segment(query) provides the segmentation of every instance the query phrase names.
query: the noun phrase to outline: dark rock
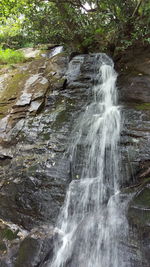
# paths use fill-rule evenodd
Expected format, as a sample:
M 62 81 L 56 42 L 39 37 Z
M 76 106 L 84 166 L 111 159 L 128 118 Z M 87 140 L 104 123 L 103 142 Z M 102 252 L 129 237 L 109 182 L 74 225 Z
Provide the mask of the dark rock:
M 122 102 L 126 104 L 135 103 L 149 103 L 150 101 L 150 89 L 149 85 L 150 79 L 150 60 L 149 62 L 150 54 L 150 48 L 148 47 L 146 48 L 132 49 L 126 50 L 126 54 L 122 55 L 121 59 L 117 62 L 116 67 L 120 74 L 119 77 L 118 81 L 118 85 L 120 88 L 120 98 Z
M 135 76 L 130 76 L 131 74 L 128 76 L 126 76 L 126 81 L 123 82 L 123 77 L 122 79 L 121 85 L 120 94 L 120 98 L 123 103 L 125 102 L 132 103 L 149 103 L 150 101 L 150 77 L 146 77 L 148 76 L 141 74 L 140 72 Z M 121 80 L 121 77 L 120 78 Z
M 139 266 L 149 266 L 150 258 L 149 254 L 150 244 L 150 185 L 148 181 L 150 180 L 150 179 L 148 179 L 145 184 L 140 186 L 140 189 L 137 189 L 137 191 L 135 195 L 129 205 L 128 214 L 130 229 L 135 229 L 134 241 L 136 239 L 138 243 L 141 248 L 140 251 L 142 260 L 141 258 L 140 264 Z M 143 265 L 142 265 L 142 261 L 143 261 Z
M 11 160 L 13 158 L 11 156 L 6 154 L 1 154 L 0 152 L 0 160 Z
M 30 235 L 25 238 L 22 242 L 19 249 L 18 254 L 15 265 L 13 266 L 18 267 L 25 267 L 29 266 L 32 267 L 43 266 L 43 265 L 47 258 L 47 255 L 49 258 L 52 254 L 53 248 L 53 244 L 56 234 L 53 229 L 41 227 L 37 229 L 32 231 Z
M 55 44 L 48 44 L 47 49 L 48 50 L 50 50 L 60 46 L 61 45 Z
M 80 53 L 78 52 L 72 52 L 69 57 L 69 62 L 76 56 L 80 55 Z
M 77 88 L 72 91 L 72 84 L 67 84 L 65 90 L 59 92 L 54 90 L 47 93 L 47 101 L 45 111 L 35 117 L 27 117 L 23 120 L 19 120 L 18 122 L 5 137 L 5 147 L 8 146 L 10 150 L 12 150 L 13 157 L 11 165 L 7 165 L 5 172 L 8 174 L 3 177 L 2 187 L 0 193 L 1 199 L 1 203 L 0 216 L 6 220 L 10 220 L 26 229 L 31 230 L 33 227 L 45 222 L 54 224 L 58 215 L 61 206 L 64 200 L 66 188 L 70 180 L 70 163 L 67 157 L 63 155 L 66 149 L 68 142 L 68 136 L 69 136 L 73 121 L 78 114 L 78 110 L 85 101 L 87 97 L 87 82 L 85 87 L 83 78 L 79 84 L 81 84 L 84 97 L 80 98 L 80 90 Z M 18 118 L 25 115 L 24 107 L 19 106 L 14 108 L 13 118 L 17 114 Z M 42 99 L 39 91 L 34 91 L 34 101 L 31 102 L 29 111 L 32 112 L 32 104 Z M 83 60 L 85 56 L 74 59 L 73 67 L 77 69 L 83 64 Z M 76 72 L 76 81 L 81 78 Z M 89 56 L 84 62 L 85 66 L 90 58 Z M 62 78 L 62 86 L 66 78 Z M 54 88 L 56 87 L 55 82 L 53 84 Z M 57 82 L 58 77 L 55 77 Z
M 0 220 L 0 261 L 1 265 L 0 266 L 5 266 L 9 267 L 12 266 L 12 262 L 13 263 L 17 253 L 19 245 L 22 239 L 23 238 L 28 234 L 24 231 L 18 226 L 14 224 L 6 222 L 2 220 Z
M 0 259 L 0 266 L 3 267 L 9 267 L 11 265 L 9 265 L 4 261 L 6 260 Z
M 129 217 L 132 221 L 133 224 L 139 226 L 137 225 L 141 225 L 143 227 L 149 226 L 150 222 L 150 184 L 147 184 L 139 190 L 136 194 L 133 199 L 130 203 L 129 212 Z
M 130 189 L 128 193 L 132 195 L 127 214 L 129 223 L 130 236 L 129 245 L 129 253 L 131 257 L 132 266 L 147 267 L 149 266 L 149 252 L 150 237 L 149 235 L 150 231 L 149 227 L 150 223 L 149 183 L 150 163 L 150 126 L 149 122 L 150 116 L 150 85 L 149 87 L 150 79 L 150 49 L 148 48 L 129 49 L 122 57 L 118 57 L 116 64 L 116 66 L 120 73 L 118 80 L 119 94 L 120 102 L 123 107 L 123 117 L 121 140 L 122 170 L 123 178 L 123 186 L 129 186 Z
M 68 183 L 73 179 L 77 179 L 80 174 L 80 159 L 82 156 L 83 148 L 82 144 L 78 151 L 79 155 L 76 169 L 70 162 L 69 155 L 66 153 L 70 142 L 69 136 L 78 116 L 84 109 L 84 105 L 90 97 L 89 91 L 93 83 L 94 76 L 93 55 L 82 55 L 74 56 L 68 66 L 68 58 L 63 55 L 59 55 L 49 59 L 40 59 L 29 63 L 28 69 L 31 75 L 24 77 L 23 81 L 20 85 L 23 94 L 23 87 L 33 74 L 34 80 L 27 90 L 30 95 L 30 100 L 28 97 L 17 104 L 20 98 L 21 94 L 12 95 L 13 101 L 6 101 L 12 98 L 8 93 L 8 99 L 1 104 L 10 105 L 8 111 L 9 119 L 5 117 L 1 120 L 1 143 L 3 150 L 1 163 L 7 161 L 7 164 L 0 164 L 0 217 L 4 220 L 14 223 L 23 229 L 29 230 L 30 234 L 23 238 L 22 242 L 19 237 L 17 245 L 13 240 L 9 240 L 12 254 L 11 256 L 6 252 L 5 258 L 1 257 L 1 264 L 8 267 L 9 258 L 12 263 L 12 267 L 30 267 L 34 266 L 42 267 L 46 266 L 46 261 L 51 257 L 53 242 L 56 232 L 48 228 L 40 227 L 41 224 L 55 225 L 60 208 L 63 204 Z M 148 53 L 145 59 L 142 53 L 142 59 L 138 62 L 132 61 L 132 64 L 127 60 L 123 63 L 124 71 L 119 78 L 120 96 L 120 102 L 125 120 L 122 124 L 122 130 L 120 146 L 122 161 L 121 171 L 123 180 L 122 187 L 126 186 L 133 187 L 133 199 L 129 204 L 129 209 L 128 216 L 130 225 L 131 239 L 127 245 L 132 261 L 132 266 L 148 267 L 149 255 L 149 236 L 148 231 L 149 227 L 148 194 L 149 190 L 148 183 L 143 183 L 144 179 L 149 177 L 150 147 L 150 129 L 149 120 L 150 116 L 149 101 L 149 79 L 148 72 L 144 66 L 148 66 Z M 2 247 L 5 248 L 5 240 L 1 239 Z M 6 115 L 5 110 L 2 109 L 2 113 Z M 18 76 L 17 81 L 22 77 Z

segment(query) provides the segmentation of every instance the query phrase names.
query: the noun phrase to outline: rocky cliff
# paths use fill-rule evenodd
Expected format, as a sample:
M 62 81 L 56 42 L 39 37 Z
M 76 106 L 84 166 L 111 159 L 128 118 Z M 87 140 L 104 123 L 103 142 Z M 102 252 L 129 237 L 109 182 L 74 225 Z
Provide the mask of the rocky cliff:
M 73 57 L 69 63 L 69 57 L 62 53 L 51 55 L 47 54 L 39 56 L 21 65 L 16 65 L 11 68 L 0 70 L 0 145 L 1 149 L 0 156 L 0 266 L 24 267 L 45 266 L 48 259 L 51 255 L 53 247 L 53 240 L 60 234 L 54 227 L 59 210 L 63 203 L 68 183 L 73 179 L 79 179 L 78 171 L 72 169 L 72 164 L 66 152 L 70 141 L 70 134 L 75 125 L 78 114 L 84 110 L 84 105 L 88 101 L 90 89 L 93 83 L 93 74 L 94 70 L 93 55 L 81 55 Z M 117 63 L 116 67 L 119 73 L 118 82 L 118 90 L 123 116 L 121 137 L 122 169 L 122 196 L 129 199 L 127 214 L 130 227 L 131 237 L 128 245 L 129 253 L 133 266 L 149 267 L 149 255 L 150 237 L 149 233 L 150 217 L 150 90 L 150 49 L 146 50 L 134 50 L 126 53 Z

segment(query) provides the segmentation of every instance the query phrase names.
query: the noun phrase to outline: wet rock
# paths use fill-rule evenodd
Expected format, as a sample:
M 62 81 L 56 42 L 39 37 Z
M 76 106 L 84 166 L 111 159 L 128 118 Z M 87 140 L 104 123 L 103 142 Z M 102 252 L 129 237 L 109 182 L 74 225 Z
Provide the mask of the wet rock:
M 11 223 L 5 222 L 7 221 L 0 220 L 0 264 L 1 264 L 0 266 L 12 266 L 12 264 L 16 256 L 18 249 L 19 245 L 22 240 L 28 233 L 23 230 L 17 225 Z
M 79 103 L 80 95 L 80 91 L 76 89 L 72 92 L 71 82 L 66 86 L 65 90 L 61 91 L 56 86 L 56 82 L 60 80 L 62 85 L 67 76 L 62 76 L 65 72 L 66 68 L 61 70 L 60 65 L 63 69 L 67 61 L 61 58 L 54 57 L 52 60 L 54 63 L 54 73 L 58 64 L 60 64 L 59 69 L 54 82 L 52 79 L 50 87 L 54 89 L 46 92 L 47 78 L 43 79 L 40 73 L 34 75 L 32 81 L 29 82 L 30 77 L 27 78 L 25 84 L 26 91 L 31 92 L 32 96 L 30 105 L 13 105 L 11 112 L 12 120 L 16 118 L 17 122 L 13 126 L 9 124 L 9 131 L 5 131 L 2 144 L 5 149 L 9 149 L 13 156 L 11 164 L 7 164 L 5 171 L 6 175 L 2 176 L 2 185 L 0 193 L 1 199 L 1 203 L 0 216 L 6 220 L 10 220 L 28 230 L 45 222 L 55 224 L 60 208 L 64 200 L 66 188 L 70 180 L 70 163 L 68 158 L 64 156 L 68 142 L 68 137 L 70 133 L 73 119 L 77 116 L 81 104 L 85 102 L 88 94 L 87 87 L 84 87 L 84 80 L 83 78 L 82 91 L 84 95 Z M 74 67 L 78 68 L 84 61 L 75 59 Z M 44 110 L 40 114 L 41 105 L 43 105 Z M 29 111 L 32 115 L 36 113 L 36 117 L 29 116 Z M 90 57 L 85 60 L 85 67 Z M 46 76 L 49 70 L 44 69 Z M 2 170 L 0 166 L 0 172 L 2 175 Z M 44 85 L 44 89 L 40 88 Z M 76 75 L 76 79 L 79 79 Z M 31 62 L 30 69 L 32 64 Z
M 120 61 L 116 64 L 117 69 L 119 68 L 120 75 L 118 80 L 118 84 L 120 88 L 120 100 L 124 103 L 149 103 L 150 101 L 150 84 L 150 60 L 149 62 L 150 54 L 150 50 L 148 46 L 147 48 L 131 49 L 127 50 L 125 55 L 123 55 Z
M 56 235 L 57 235 L 54 230 L 47 227 L 44 228 L 40 227 L 40 228 L 32 230 L 31 234 L 24 239 L 21 244 L 19 249 L 17 258 L 14 266 L 17 267 L 21 267 L 19 266 L 25 267 L 29 266 L 32 267 L 39 266 L 43 266 L 44 263 L 47 259 L 52 254 L 53 248 L 53 243 Z
M 121 99 L 123 102 L 125 101 L 129 103 L 131 102 L 140 103 L 145 103 L 150 102 L 150 77 L 148 77 L 145 75 L 138 73 L 137 76 L 133 77 L 128 77 L 126 82 L 122 87 L 120 92 L 121 98 Z M 142 87 L 142 91 L 141 89 Z
M 150 178 L 146 178 L 145 181 L 139 188 L 135 189 L 134 197 L 133 198 L 129 204 L 128 213 L 128 217 L 130 228 L 132 232 L 131 232 L 132 234 L 134 230 L 134 243 L 136 239 L 137 241 L 138 247 L 140 247 L 141 258 L 139 266 L 149 266 L 149 262 L 150 258 L 149 256 L 150 242 L 150 182 Z
M 0 259 L 0 266 L 3 267 L 8 267 L 9 265 L 4 261 L 6 260 Z
M 132 107 L 124 105 L 123 110 L 125 121 L 124 125 L 122 126 L 123 128 L 121 139 L 121 151 L 124 168 L 123 173 L 127 173 L 126 177 L 127 176 L 131 183 L 131 176 L 134 183 L 137 178 L 138 178 L 138 174 L 140 171 L 142 167 L 142 162 L 149 162 L 150 158 L 150 141 L 149 137 L 150 133 L 150 126 L 149 122 L 150 114 L 150 110 L 140 109 L 136 109 L 136 106 L 134 109 L 134 104 Z
M 18 226 L 14 224 L 8 223 L 4 221 L 0 221 L 0 266 L 8 266 L 6 267 L 12 266 L 16 267 L 25 266 L 42 266 L 53 253 L 53 242 L 57 235 L 57 231 L 52 226 L 48 226 L 44 225 L 37 228 L 33 228 L 31 232 L 29 233 L 23 230 Z
M 49 81 L 49 77 L 48 68 L 50 63 L 51 65 L 51 60 L 41 58 L 42 59 L 37 59 L 29 63 L 25 63 L 14 70 L 9 72 L 9 74 L 5 77 L 3 90 L 0 94 L 0 102 L 1 100 L 0 109 L 0 113 L 2 118 L 1 123 L 1 133 L 10 131 L 10 129 L 14 127 L 18 120 L 25 118 L 30 112 L 33 115 L 41 111 L 44 106 L 46 102 L 47 94 L 50 89 L 55 87 L 59 88 L 63 86 L 64 80 L 62 79 L 62 75 L 60 75 L 60 70 L 57 74 L 57 64 L 55 62 L 55 72 L 56 74 L 55 81 Z M 56 55 L 52 60 L 56 62 Z
M 116 65 L 120 74 L 118 79 L 119 97 L 123 112 L 123 118 L 121 138 L 122 174 L 123 186 L 128 186 L 130 189 L 127 194 L 133 194 L 129 203 L 129 207 L 127 212 L 130 232 L 129 249 L 133 266 L 149 266 L 149 253 L 148 255 L 150 241 L 149 230 L 150 221 L 149 210 L 149 183 L 150 161 L 150 105 L 150 89 L 149 85 L 150 79 L 150 50 L 148 46 L 147 48 L 128 49 Z
M 128 60 L 125 64 L 124 73 L 123 72 L 119 78 L 120 93 L 120 101 L 123 106 L 124 119 L 123 130 L 121 138 L 122 146 L 121 144 L 121 149 L 123 161 L 123 180 L 125 185 L 132 186 L 133 197 L 130 200 L 127 214 L 129 223 L 130 235 L 130 240 L 129 245 L 131 257 L 134 266 L 149 266 L 149 252 L 150 237 L 149 233 L 150 231 L 149 227 L 150 223 L 149 186 L 150 150 L 150 125 L 149 120 L 150 116 L 149 101 L 150 103 L 149 86 L 149 78 L 150 80 L 149 71 L 150 67 L 149 62 L 150 55 L 148 50 Z
M 27 112 L 29 108 L 28 106 L 13 106 L 13 109 L 11 110 L 11 114 L 22 113 L 23 112 Z
M 14 106 L 14 108 L 22 106 L 29 105 L 31 101 L 32 94 L 26 93 L 28 92 L 23 92 L 23 93 L 20 98 L 16 103 Z
M 46 229 L 41 228 L 41 224 L 55 225 L 57 217 L 64 200 L 67 187 L 71 179 L 79 179 L 79 170 L 73 169 L 67 152 L 70 141 L 69 136 L 78 116 L 84 109 L 84 105 L 90 97 L 89 91 L 93 84 L 93 73 L 94 71 L 92 55 L 81 55 L 73 57 L 68 66 L 68 58 L 62 54 L 57 55 L 50 59 L 44 58 L 36 59 L 32 62 L 25 63 L 12 73 L 13 77 L 10 76 L 5 85 L 5 95 L 0 93 L 0 110 L 2 118 L 0 125 L 0 140 L 3 151 L 0 167 L 0 216 L 3 220 L 10 221 L 31 233 L 22 239 L 17 236 L 17 241 L 9 241 L 12 246 L 12 256 L 9 255 L 8 251 L 1 257 L 1 265 L 7 266 L 11 257 L 12 267 L 33 266 L 45 266 L 46 262 L 46 257 L 50 257 L 51 249 L 55 235 L 53 230 Z M 149 95 L 148 90 L 149 87 L 144 65 L 142 65 L 143 71 L 143 75 L 137 75 L 142 72 L 138 68 L 138 63 L 136 67 L 138 70 L 133 76 L 128 73 L 119 77 L 120 97 L 120 101 L 125 119 L 125 123 L 122 126 L 122 130 L 120 146 L 123 160 L 123 186 L 134 186 L 138 184 L 142 185 L 142 180 L 149 177 L 150 133 L 149 122 L 150 112 L 148 100 Z M 131 240 L 128 245 L 131 256 L 133 260 L 133 266 L 148 267 L 147 263 L 148 255 L 149 241 L 147 219 L 145 219 L 145 227 L 141 226 L 143 223 L 141 219 L 146 207 L 144 202 L 143 207 L 138 207 L 139 211 L 130 216 Z M 141 188 L 134 191 L 135 196 L 129 205 L 129 211 L 136 212 L 134 200 L 137 206 L 137 198 L 143 198 L 149 188 L 144 184 Z M 133 234 L 132 227 L 139 227 L 141 235 L 140 238 L 136 230 Z M 1 239 L 2 247 L 5 252 L 5 240 Z M 80 158 L 83 155 L 80 152 L 78 164 L 80 169 Z M 33 233 L 35 226 L 37 230 Z M 143 260 L 145 255 L 147 261 Z M 131 84 L 134 79 L 134 85 Z M 140 253 L 143 250 L 145 254 Z M 7 85 L 9 84 L 9 91 Z M 8 164 L 1 164 L 5 162 Z
M 6 154 L 1 154 L 0 152 L 0 160 L 9 160 L 13 158 L 11 156 Z
M 133 224 L 139 226 L 144 227 L 149 226 L 150 222 L 150 185 L 148 182 L 146 185 L 142 186 L 142 187 L 135 195 L 133 199 L 130 203 L 129 212 L 129 217 Z
M 123 173 L 126 173 L 126 177 L 129 177 L 129 181 L 128 184 L 135 183 L 138 178 L 138 174 L 141 169 L 141 162 L 148 162 L 150 158 L 150 137 L 150 125 L 149 121 L 150 115 L 150 90 L 149 86 L 150 82 L 150 75 L 149 71 L 150 67 L 150 50 L 147 46 L 147 48 L 140 48 L 127 50 L 126 53 L 117 64 L 121 70 L 118 80 L 119 94 L 123 112 L 124 120 L 122 124 L 121 150 L 123 161 L 124 166 Z
M 31 106 L 30 104 L 29 112 L 32 112 L 32 115 L 34 113 L 35 114 L 41 111 L 41 110 L 44 105 L 44 99 L 43 102 L 39 100 L 40 101 L 32 101 Z

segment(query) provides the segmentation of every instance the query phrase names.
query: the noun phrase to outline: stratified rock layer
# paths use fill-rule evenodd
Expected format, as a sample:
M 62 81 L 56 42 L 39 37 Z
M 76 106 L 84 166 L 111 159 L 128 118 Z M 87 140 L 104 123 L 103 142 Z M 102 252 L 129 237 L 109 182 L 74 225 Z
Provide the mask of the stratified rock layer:
M 6 73 L 2 73 L 0 77 L 1 82 L 0 91 L 0 144 L 1 148 L 0 157 L 0 237 L 0 266 L 20 267 L 25 266 L 36 266 L 45 267 L 46 263 L 52 252 L 53 242 L 58 233 L 54 228 L 59 211 L 63 203 L 67 187 L 71 179 L 80 178 L 78 169 L 73 170 L 72 165 L 66 153 L 70 140 L 70 134 L 76 123 L 77 116 L 84 110 L 84 105 L 88 101 L 90 89 L 93 83 L 93 55 L 85 55 L 75 56 L 69 64 L 68 58 L 61 53 L 50 58 L 38 58 L 16 67 Z M 149 68 L 150 57 L 148 49 L 145 53 L 132 58 L 125 56 L 121 66 L 124 70 L 119 76 L 118 84 L 120 100 L 124 118 L 122 125 L 121 141 L 122 165 L 122 177 L 123 197 L 131 199 L 127 213 L 130 225 L 131 239 L 127 245 L 133 266 L 140 267 L 148 267 L 149 261 L 149 215 L 149 204 L 147 197 L 149 190 L 150 164 L 150 108 L 149 81 L 150 77 Z
M 127 190 L 129 196 L 131 193 L 131 199 L 127 213 L 130 229 L 130 248 L 132 248 L 131 258 L 134 266 L 142 267 L 145 266 L 149 266 L 150 259 L 149 255 L 150 243 L 150 198 L 149 194 L 150 182 L 150 111 L 150 50 L 148 46 L 147 48 L 140 48 L 127 51 L 126 54 L 122 58 L 118 65 L 122 70 L 119 76 L 118 82 L 120 101 L 123 111 L 123 129 L 121 139 L 121 149 L 123 161 L 123 167 L 124 185 L 128 187 Z M 127 179 L 124 178 L 126 174 Z

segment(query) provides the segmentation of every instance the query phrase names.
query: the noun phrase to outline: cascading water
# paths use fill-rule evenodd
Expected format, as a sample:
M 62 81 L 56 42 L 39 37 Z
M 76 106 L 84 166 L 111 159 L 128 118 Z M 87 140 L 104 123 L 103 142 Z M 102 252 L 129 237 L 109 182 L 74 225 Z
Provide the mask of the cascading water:
M 119 153 L 118 144 L 120 136 L 120 109 L 117 105 L 117 91 L 115 86 L 117 75 L 114 70 L 113 63 L 105 54 L 95 55 L 95 83 L 92 90 L 93 100 L 86 108 L 79 121 L 76 131 L 76 136 L 70 149 L 73 163 L 75 165 L 77 160 L 78 148 L 82 147 L 83 152 L 82 159 L 80 159 L 80 165 L 82 165 L 81 175 L 81 179 L 73 180 L 70 184 L 63 209 L 59 217 L 57 226 L 60 231 L 60 239 L 55 243 L 54 256 L 50 265 L 52 267 L 126 267 L 124 260 L 125 255 L 120 250 L 122 235 L 126 236 L 127 232 L 127 224 L 124 213 L 124 210 L 121 204 L 119 189 L 120 178 L 119 169 Z

